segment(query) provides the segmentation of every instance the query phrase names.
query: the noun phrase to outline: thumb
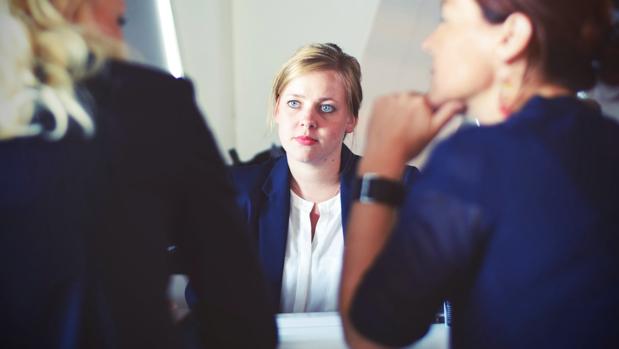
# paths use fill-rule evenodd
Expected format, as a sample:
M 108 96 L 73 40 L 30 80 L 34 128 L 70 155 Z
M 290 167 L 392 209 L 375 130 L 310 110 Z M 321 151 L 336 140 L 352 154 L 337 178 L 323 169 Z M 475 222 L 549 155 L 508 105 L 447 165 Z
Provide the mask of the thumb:
M 431 121 L 431 126 L 434 131 L 437 132 L 450 120 L 457 114 L 464 109 L 464 103 L 457 101 L 450 101 L 440 106 L 434 114 Z

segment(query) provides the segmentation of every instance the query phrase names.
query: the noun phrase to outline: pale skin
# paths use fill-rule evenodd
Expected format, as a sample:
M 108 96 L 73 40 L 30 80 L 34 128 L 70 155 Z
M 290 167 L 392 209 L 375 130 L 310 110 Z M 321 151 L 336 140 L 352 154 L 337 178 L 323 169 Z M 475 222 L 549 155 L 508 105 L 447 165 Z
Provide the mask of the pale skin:
M 515 12 L 502 24 L 492 25 L 485 21 L 475 0 L 448 0 L 443 2 L 442 11 L 444 20 L 426 40 L 422 47 L 433 57 L 433 77 L 430 91 L 426 94 L 408 92 L 382 97 L 375 101 L 368 129 L 368 138 L 365 152 L 358 169 L 359 176 L 371 172 L 390 179 L 400 180 L 407 161 L 419 154 L 445 124 L 459 112 L 465 109 L 485 124 L 501 123 L 506 117 L 500 108 L 501 86 L 506 81 L 514 82 L 519 88 L 518 93 L 506 99 L 510 110 L 516 111 L 534 94 L 550 97 L 571 93 L 566 88 L 544 82 L 543 76 L 526 60 L 526 51 L 532 35 L 532 26 L 528 16 Z M 380 348 L 384 347 L 361 335 L 352 324 L 348 315 L 354 295 L 363 276 L 387 241 L 397 217 L 397 211 L 389 206 L 355 202 L 351 208 L 340 291 L 340 309 L 346 340 L 352 348 Z M 525 84 L 524 73 L 528 67 L 529 71 Z
M 281 142 L 287 153 L 287 159 L 291 175 L 291 189 L 303 199 L 314 202 L 314 207 L 310 215 L 313 237 L 320 215 L 317 204 L 333 197 L 339 192 L 340 185 L 339 176 L 341 149 L 344 136 L 355 129 L 357 118 L 349 111 L 346 101 L 346 90 L 337 72 L 328 70 L 305 73 L 289 82 L 283 89 L 276 103 L 274 116 Z
M 125 0 L 53 0 L 52 2 L 65 18 L 92 30 L 114 39 L 119 40 L 123 40 L 122 23 L 122 18 L 126 9 Z

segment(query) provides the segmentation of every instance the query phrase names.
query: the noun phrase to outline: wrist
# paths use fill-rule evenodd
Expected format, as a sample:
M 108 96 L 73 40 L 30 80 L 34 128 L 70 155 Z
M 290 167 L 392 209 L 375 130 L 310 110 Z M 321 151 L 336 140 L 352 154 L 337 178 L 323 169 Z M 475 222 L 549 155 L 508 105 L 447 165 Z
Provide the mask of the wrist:
M 353 193 L 353 199 L 357 200 L 361 203 L 374 203 L 381 204 L 395 208 L 399 207 L 403 204 L 405 196 L 405 188 L 401 181 L 385 177 L 375 173 L 368 172 L 357 177 L 354 184 Z
M 406 161 L 394 154 L 373 152 L 364 154 L 358 166 L 357 172 L 360 177 L 366 173 L 374 173 L 382 177 L 399 181 L 403 175 L 406 165 Z

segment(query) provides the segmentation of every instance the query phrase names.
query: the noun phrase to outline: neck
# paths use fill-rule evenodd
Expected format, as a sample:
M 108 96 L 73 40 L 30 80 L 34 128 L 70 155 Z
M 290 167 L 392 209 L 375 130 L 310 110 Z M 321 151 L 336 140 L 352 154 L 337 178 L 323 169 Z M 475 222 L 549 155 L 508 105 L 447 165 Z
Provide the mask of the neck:
M 339 192 L 340 184 L 339 178 L 340 158 L 339 152 L 336 158 L 320 164 L 314 164 L 295 161 L 288 158 L 288 163 L 291 174 L 291 178 L 290 187 L 297 195 L 306 200 L 317 203 L 325 201 L 333 197 Z
M 547 84 L 538 88 L 536 92 L 530 95 L 531 98 L 533 94 L 538 95 L 547 98 L 553 98 L 557 97 L 564 96 L 574 95 L 574 92 L 567 88 L 559 85 L 551 84 Z
M 504 115 L 499 103 L 500 95 L 500 84 L 497 83 L 487 90 L 475 96 L 467 102 L 468 114 L 480 120 L 483 124 L 490 125 L 502 122 L 509 118 L 509 115 Z M 511 111 L 510 114 L 518 111 L 527 103 L 529 99 L 537 95 L 547 98 L 552 98 L 561 96 L 574 95 L 572 91 L 560 85 L 547 83 L 536 83 L 530 80 L 530 83 L 522 87 L 514 97 L 509 106 Z
M 467 102 L 467 114 L 474 118 L 478 119 L 482 124 L 489 125 L 498 123 L 504 120 L 504 118 L 500 110 L 499 101 L 499 84 L 495 84 L 487 90 L 470 98 Z

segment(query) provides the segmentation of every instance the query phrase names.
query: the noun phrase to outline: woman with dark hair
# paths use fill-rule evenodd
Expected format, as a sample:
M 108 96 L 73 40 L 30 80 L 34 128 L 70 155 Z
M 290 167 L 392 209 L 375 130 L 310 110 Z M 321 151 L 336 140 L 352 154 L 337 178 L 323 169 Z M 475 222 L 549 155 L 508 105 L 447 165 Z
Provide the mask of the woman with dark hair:
M 362 190 L 351 211 L 340 295 L 341 312 L 348 342 L 354 347 L 371 347 L 379 344 L 403 346 L 424 335 L 442 298 L 453 301 L 452 347 L 472 348 L 602 348 L 619 346 L 619 221 L 615 212 L 619 204 L 619 126 L 576 97 L 576 91 L 589 89 L 608 72 L 617 71 L 617 33 L 613 31 L 610 1 L 600 0 L 443 0 L 442 21 L 424 43 L 424 48 L 433 58 L 432 86 L 427 94 L 403 93 L 381 98 L 374 105 L 365 154 L 357 170 L 362 188 L 372 188 L 377 178 L 397 189 L 405 162 L 419 153 L 451 116 L 462 110 L 481 121 L 482 126 L 465 128 L 438 146 L 399 211 L 372 198 L 372 190 Z

